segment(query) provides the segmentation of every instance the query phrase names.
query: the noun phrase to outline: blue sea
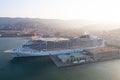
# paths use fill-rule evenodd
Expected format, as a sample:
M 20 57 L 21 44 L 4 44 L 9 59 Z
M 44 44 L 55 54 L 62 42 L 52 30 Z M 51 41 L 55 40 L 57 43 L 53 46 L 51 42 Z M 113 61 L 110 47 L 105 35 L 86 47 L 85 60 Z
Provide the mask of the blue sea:
M 41 59 L 41 57 L 37 57 L 19 58 L 15 58 L 11 57 L 9 53 L 6 53 L 3 51 L 18 47 L 19 46 L 28 38 L 0 38 L 0 80 L 120 80 L 120 59 L 113 60 L 101 62 L 94 63 L 81 65 L 69 67 L 63 68 L 57 68 L 55 64 L 49 59 Z

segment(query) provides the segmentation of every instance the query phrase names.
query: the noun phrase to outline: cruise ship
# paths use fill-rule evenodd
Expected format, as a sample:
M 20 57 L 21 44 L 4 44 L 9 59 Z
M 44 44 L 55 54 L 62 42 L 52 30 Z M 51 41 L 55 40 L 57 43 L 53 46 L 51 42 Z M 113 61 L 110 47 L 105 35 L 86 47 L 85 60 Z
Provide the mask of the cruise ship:
M 89 49 L 101 47 L 104 47 L 104 42 L 101 38 L 93 37 L 89 36 L 91 35 L 81 35 L 83 36 L 72 38 L 54 38 L 56 37 L 52 38 L 42 38 L 32 39 L 28 41 L 27 41 L 24 43 L 19 47 L 15 49 L 10 50 L 6 51 L 8 52 L 14 57 L 23 57 L 38 56 L 46 56 L 60 54 L 71 53 L 75 52 L 79 52 L 85 49 Z

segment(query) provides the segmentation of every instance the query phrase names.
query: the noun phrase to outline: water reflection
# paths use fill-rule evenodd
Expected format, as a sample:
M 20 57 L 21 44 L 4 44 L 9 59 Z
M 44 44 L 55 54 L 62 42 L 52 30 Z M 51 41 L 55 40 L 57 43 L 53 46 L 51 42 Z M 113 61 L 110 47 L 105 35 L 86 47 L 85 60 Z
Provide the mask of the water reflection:
M 9 80 L 7 79 L 12 78 L 12 80 L 17 80 L 27 78 L 33 76 L 33 77 L 37 75 L 41 76 L 47 72 L 50 72 L 48 71 L 54 69 L 52 68 L 56 68 L 56 67 L 49 58 L 47 58 L 43 60 L 42 58 L 38 57 L 28 57 L 26 58 L 14 58 L 8 62 L 5 66 L 0 69 L 0 75 L 2 75 L 0 78 L 2 80 Z M 8 75 L 7 76 L 7 77 L 4 76 Z

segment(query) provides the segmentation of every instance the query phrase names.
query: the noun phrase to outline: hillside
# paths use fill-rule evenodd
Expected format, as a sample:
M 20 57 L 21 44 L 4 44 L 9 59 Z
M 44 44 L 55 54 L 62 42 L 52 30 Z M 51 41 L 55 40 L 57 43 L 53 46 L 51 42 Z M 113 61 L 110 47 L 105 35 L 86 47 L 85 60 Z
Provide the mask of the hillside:
M 79 35 L 82 31 L 82 33 L 86 31 L 88 32 L 92 32 L 107 31 L 111 30 L 115 28 L 117 28 L 120 26 L 118 25 L 105 24 L 95 23 L 91 22 L 82 20 L 66 20 L 52 19 L 48 19 L 32 18 L 14 18 L 4 17 L 0 17 L 0 30 L 19 30 L 25 32 L 33 32 L 42 33 L 46 33 L 48 34 L 53 33 L 53 34 L 57 32 L 61 33 L 63 35 Z

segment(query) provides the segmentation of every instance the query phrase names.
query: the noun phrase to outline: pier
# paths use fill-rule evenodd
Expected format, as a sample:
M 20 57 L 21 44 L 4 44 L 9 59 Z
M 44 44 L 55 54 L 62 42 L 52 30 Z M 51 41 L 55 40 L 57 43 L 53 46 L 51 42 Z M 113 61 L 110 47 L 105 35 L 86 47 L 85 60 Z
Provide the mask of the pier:
M 63 62 L 58 56 L 60 55 L 49 55 L 50 58 L 53 62 L 58 68 L 65 67 L 73 66 L 78 65 L 90 63 L 90 60 L 87 61 L 86 59 L 84 62 L 73 61 L 69 61 Z M 96 62 L 94 61 L 96 60 L 92 61 L 92 62 Z
M 69 62 L 70 63 L 64 63 L 59 59 L 57 55 L 51 55 L 49 56 L 50 58 L 53 62 L 58 68 L 71 66 L 74 64 Z
M 85 64 L 96 62 L 97 61 L 88 61 L 80 63 L 67 62 L 63 63 L 57 56 L 58 55 L 53 55 L 49 56 L 50 58 L 57 67 L 60 68 L 67 67 L 80 65 Z
M 116 48 L 110 47 L 102 47 L 104 48 L 100 48 L 94 49 L 84 50 L 82 54 L 85 55 L 86 55 L 86 57 L 82 56 L 80 57 L 76 56 L 78 57 L 74 56 L 75 57 L 68 57 L 69 56 L 72 54 L 70 53 L 69 55 L 67 52 L 67 54 L 52 55 L 49 55 L 50 58 L 53 62 L 58 68 L 65 67 L 73 66 L 78 65 L 86 64 L 91 63 L 103 61 L 114 59 L 119 59 L 120 57 L 120 50 Z M 67 56 L 67 57 L 60 58 L 61 55 L 64 56 L 68 55 Z M 78 53 L 73 53 L 76 54 Z M 65 58 L 67 59 L 63 59 Z M 81 56 L 81 53 L 80 54 Z

